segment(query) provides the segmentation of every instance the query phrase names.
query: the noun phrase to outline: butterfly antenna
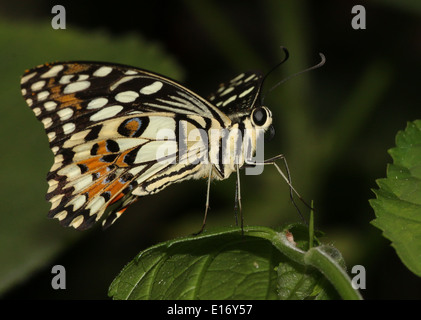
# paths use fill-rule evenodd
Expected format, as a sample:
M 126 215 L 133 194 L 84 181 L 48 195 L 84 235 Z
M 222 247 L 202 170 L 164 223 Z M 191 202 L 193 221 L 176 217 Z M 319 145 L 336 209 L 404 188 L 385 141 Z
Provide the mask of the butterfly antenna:
M 263 87 L 263 85 L 268 76 L 275 70 L 285 62 L 287 61 L 289 57 L 289 53 L 287 49 L 285 47 L 281 46 L 280 49 L 284 51 L 285 57 L 277 64 L 270 70 L 264 76 L 260 86 L 260 92 Z M 267 93 L 266 93 L 261 96 L 261 105 L 263 105 L 264 99 L 264 98 Z
M 289 80 L 294 77 L 306 72 L 322 67 L 325 63 L 326 59 L 324 55 L 325 54 L 319 53 L 321 60 L 319 63 L 313 66 L 303 70 L 291 75 L 284 79 L 280 81 L 273 86 L 263 95 L 262 94 L 262 99 L 261 101 L 263 106 L 263 103 L 265 96 L 276 88 L 283 83 Z M 281 47 L 287 55 L 285 59 L 266 74 L 262 82 L 263 85 L 263 82 L 266 78 L 269 73 L 270 73 L 284 62 L 285 62 L 289 55 L 285 48 Z

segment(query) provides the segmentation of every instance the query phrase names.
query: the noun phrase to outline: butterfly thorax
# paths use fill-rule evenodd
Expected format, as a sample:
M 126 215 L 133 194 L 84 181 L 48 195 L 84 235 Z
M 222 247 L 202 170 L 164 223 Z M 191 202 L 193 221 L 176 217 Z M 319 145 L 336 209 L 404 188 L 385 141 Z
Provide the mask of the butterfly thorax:
M 264 133 L 271 123 L 271 118 L 265 127 L 256 127 L 252 122 L 250 117 L 245 117 L 240 122 L 234 123 L 227 129 L 223 133 L 223 137 L 216 143 L 214 139 L 210 147 L 210 160 L 214 169 L 214 178 L 220 180 L 226 179 L 234 172 L 236 172 L 237 168 L 241 169 L 247 163 L 252 162 L 258 147 L 263 149 L 263 137 Z

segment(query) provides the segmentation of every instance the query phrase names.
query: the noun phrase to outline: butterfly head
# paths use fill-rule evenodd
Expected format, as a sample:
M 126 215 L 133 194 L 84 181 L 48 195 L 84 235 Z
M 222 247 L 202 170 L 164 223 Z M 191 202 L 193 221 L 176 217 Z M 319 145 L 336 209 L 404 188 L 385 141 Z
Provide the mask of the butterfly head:
M 262 107 L 257 107 L 253 109 L 250 116 L 253 126 L 260 128 L 266 129 L 271 125 L 272 121 L 272 114 L 270 110 L 266 107 L 264 106 L 260 106 Z
M 258 106 L 251 110 L 250 119 L 251 125 L 256 129 L 263 129 L 263 131 L 268 133 L 268 140 L 272 139 L 275 133 L 274 126 L 273 128 L 272 121 L 272 112 L 265 106 Z

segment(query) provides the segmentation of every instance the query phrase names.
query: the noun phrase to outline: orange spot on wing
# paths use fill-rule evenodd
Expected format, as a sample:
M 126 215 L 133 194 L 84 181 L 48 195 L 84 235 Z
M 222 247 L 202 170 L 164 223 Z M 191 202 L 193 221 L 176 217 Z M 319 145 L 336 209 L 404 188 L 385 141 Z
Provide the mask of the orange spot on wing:
M 79 110 L 82 108 L 80 104 L 83 101 L 75 97 L 75 93 L 71 94 L 58 96 L 54 99 L 60 103 L 60 107 L 63 108 L 70 106 L 72 106 Z
M 107 192 L 108 190 L 111 194 L 111 198 L 112 198 L 117 194 L 121 192 L 124 187 L 129 183 L 122 183 L 118 180 L 120 179 L 117 179 L 111 183 L 106 189 Z M 114 199 L 111 201 L 114 202 Z M 118 194 L 117 198 L 119 196 Z
M 84 165 L 88 168 L 87 170 L 92 173 L 97 172 L 99 172 L 101 176 L 105 174 L 106 174 L 106 167 L 109 166 L 109 163 L 107 163 L 100 161 L 101 155 L 93 157 L 92 157 L 85 160 L 79 161 L 78 164 Z
M 110 192 L 110 198 L 112 199 L 110 203 L 111 204 L 121 199 L 125 195 L 121 192 L 130 182 L 121 183 L 117 176 L 116 179 L 111 182 L 107 183 L 106 180 L 108 176 L 108 171 L 106 174 L 106 168 L 105 170 L 97 171 L 103 176 L 97 180 L 90 186 L 82 191 L 80 193 L 87 193 L 90 199 L 94 197 L 99 194 L 106 192 Z
M 49 99 L 53 99 L 58 103 L 60 108 L 64 108 L 69 106 L 73 106 L 77 109 L 81 109 L 82 108 L 80 104 L 83 100 L 76 98 L 75 93 L 69 94 L 64 94 L 62 93 L 63 85 L 54 85 L 55 80 L 52 77 L 49 81 L 48 85 L 50 92 L 50 94 Z
M 138 121 L 134 120 L 133 120 L 126 122 L 125 128 L 130 132 L 129 136 L 131 136 L 139 129 L 139 125 Z
M 102 155 L 106 154 L 110 154 L 111 153 L 107 151 L 106 146 L 106 141 L 101 141 L 97 143 L 99 144 L 98 145 L 97 154 Z
M 105 177 L 103 178 L 98 180 L 93 184 L 81 192 L 84 193 L 88 193 L 89 197 L 89 198 L 93 198 L 95 195 L 100 194 L 102 193 L 106 186 L 103 181 L 107 178 Z
M 87 64 L 83 64 L 73 63 L 74 64 L 69 64 L 67 68 L 64 72 L 64 74 L 71 74 L 80 73 L 80 72 L 88 70 L 91 67 Z
M 113 163 L 105 162 L 100 160 L 104 154 L 111 154 L 106 151 L 106 141 L 102 141 L 98 143 L 99 146 L 97 151 L 98 155 L 89 158 L 84 160 L 79 161 L 77 164 L 86 166 L 87 170 L 86 172 L 92 174 L 97 173 L 100 178 L 106 176 L 110 173 L 107 168 L 111 165 L 115 165 L 121 168 L 129 166 L 124 162 L 124 158 L 126 154 L 133 150 L 133 148 L 127 150 L 123 152 L 115 159 Z

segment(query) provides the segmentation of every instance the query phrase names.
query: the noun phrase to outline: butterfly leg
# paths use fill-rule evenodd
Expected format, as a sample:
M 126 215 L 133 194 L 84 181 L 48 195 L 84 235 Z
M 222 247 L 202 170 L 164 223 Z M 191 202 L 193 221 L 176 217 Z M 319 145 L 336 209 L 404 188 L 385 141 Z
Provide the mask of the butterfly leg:
M 238 226 L 237 211 L 241 212 L 240 213 L 241 225 L 242 235 L 244 232 L 243 228 L 244 224 L 244 220 L 242 212 L 241 197 L 240 178 L 240 176 L 239 167 L 237 163 L 236 168 L 237 177 L 236 182 L 235 202 L 235 206 L 234 208 L 235 212 L 235 216 L 236 226 Z
M 294 201 L 293 196 L 293 192 L 295 192 L 299 198 L 300 197 L 301 197 L 295 190 L 292 186 L 292 180 L 286 158 L 283 154 L 281 154 L 269 159 L 268 159 L 264 161 L 264 164 L 273 164 L 284 179 L 288 184 L 290 188 L 290 198 L 295 207 L 297 207 Z M 285 175 L 282 171 L 277 165 L 275 161 L 277 160 L 282 160 L 284 164 L 286 171 L 286 177 Z M 299 212 L 298 208 L 297 209 Z
M 210 168 L 208 177 L 207 190 L 207 194 L 205 208 L 205 212 L 203 221 L 201 229 L 197 232 L 192 234 L 194 235 L 198 235 L 203 232 L 206 223 L 207 215 L 208 211 L 210 207 L 210 200 L 209 202 L 210 196 L 210 188 L 212 172 L 213 167 L 211 165 Z
M 259 163 L 258 162 L 250 163 L 247 162 L 247 164 L 252 165 L 274 165 L 277 170 L 282 177 L 287 183 L 290 188 L 290 197 L 291 201 L 298 212 L 303 221 L 306 221 L 294 200 L 294 194 L 310 209 L 315 210 L 308 204 L 307 204 L 301 196 L 292 185 L 292 181 L 290 173 L 286 159 L 284 155 L 280 154 L 276 156 Z M 284 173 L 280 168 L 276 162 L 278 160 L 282 160 L 284 164 L 286 172 L 286 176 Z
M 235 221 L 235 225 L 238 226 L 238 201 L 239 203 L 238 198 L 238 179 L 236 179 L 236 183 L 234 205 L 234 211 Z

